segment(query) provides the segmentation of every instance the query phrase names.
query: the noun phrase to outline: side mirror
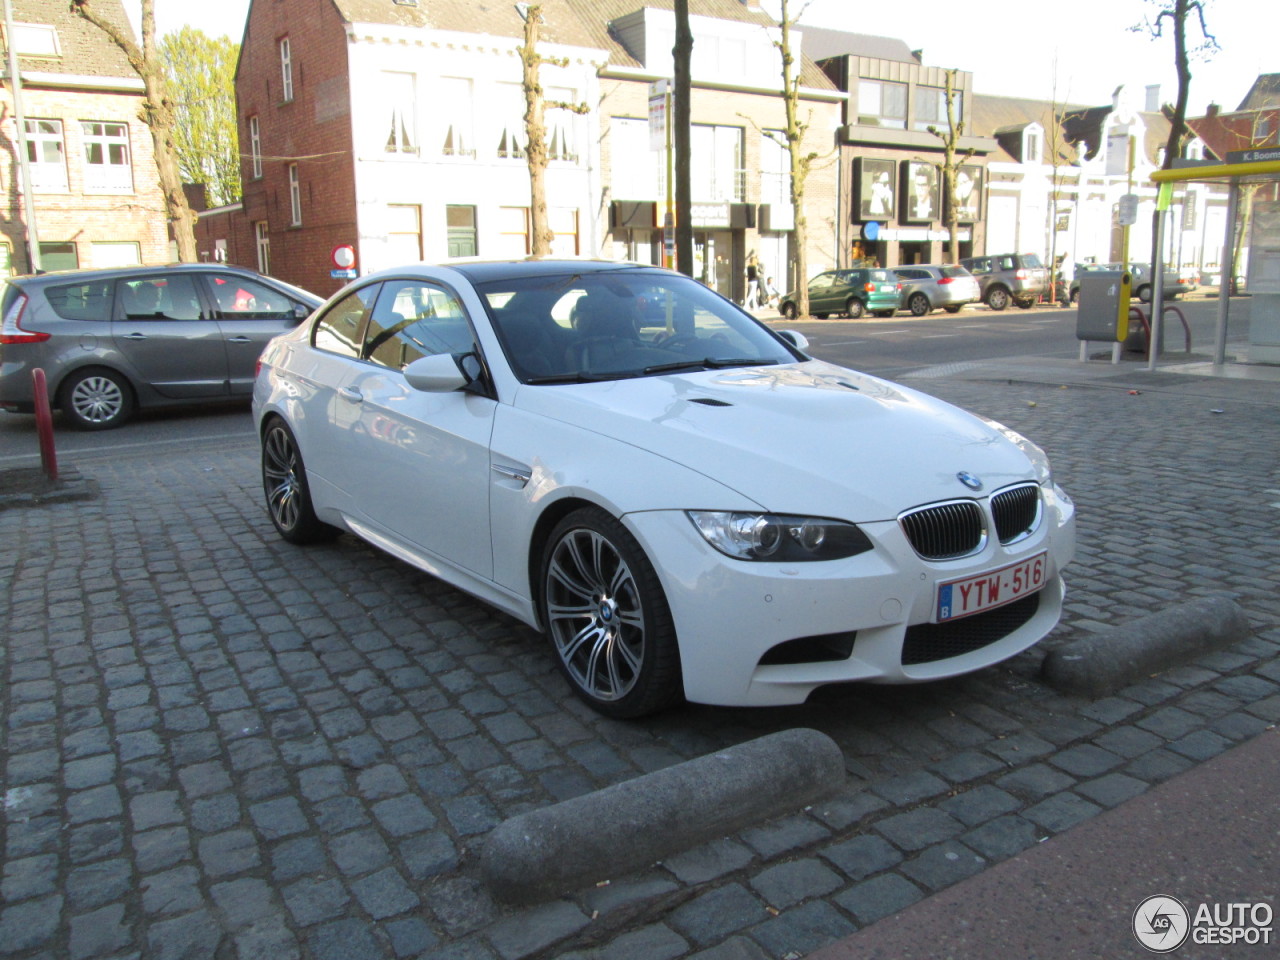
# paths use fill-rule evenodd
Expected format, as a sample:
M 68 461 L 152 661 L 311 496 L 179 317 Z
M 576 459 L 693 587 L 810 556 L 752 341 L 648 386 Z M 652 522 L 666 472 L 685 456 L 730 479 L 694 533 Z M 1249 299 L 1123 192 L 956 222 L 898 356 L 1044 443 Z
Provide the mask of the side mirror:
M 434 354 L 414 361 L 404 368 L 403 372 L 407 383 L 415 389 L 425 392 L 451 392 L 466 388 L 470 381 L 453 356 L 449 354 Z
M 809 342 L 805 336 L 799 331 L 787 329 L 778 331 L 779 336 L 801 351 L 805 350 L 809 347 Z

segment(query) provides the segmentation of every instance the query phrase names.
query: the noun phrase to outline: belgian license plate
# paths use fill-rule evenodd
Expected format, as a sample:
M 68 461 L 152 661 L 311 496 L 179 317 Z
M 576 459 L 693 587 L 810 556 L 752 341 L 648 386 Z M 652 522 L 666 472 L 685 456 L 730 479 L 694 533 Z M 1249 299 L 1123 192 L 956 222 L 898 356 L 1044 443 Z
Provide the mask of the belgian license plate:
M 890 292 L 888 293 L 896 292 L 896 285 L 892 284 L 882 284 L 879 288 L 880 292 Z
M 940 583 L 937 590 L 936 621 L 941 622 L 958 619 L 1001 606 L 1036 592 L 1045 585 L 1047 574 L 1047 554 L 1043 552 L 1025 560 L 994 570 L 964 578 Z

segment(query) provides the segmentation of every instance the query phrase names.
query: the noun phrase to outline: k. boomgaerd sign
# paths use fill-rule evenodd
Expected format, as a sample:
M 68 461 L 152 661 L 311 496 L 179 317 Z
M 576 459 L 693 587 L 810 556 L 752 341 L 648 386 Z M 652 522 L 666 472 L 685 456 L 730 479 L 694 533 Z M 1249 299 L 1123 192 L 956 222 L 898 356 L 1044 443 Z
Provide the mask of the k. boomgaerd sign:
M 1268 147 L 1226 152 L 1226 163 L 1230 164 L 1275 161 L 1280 161 L 1280 147 Z

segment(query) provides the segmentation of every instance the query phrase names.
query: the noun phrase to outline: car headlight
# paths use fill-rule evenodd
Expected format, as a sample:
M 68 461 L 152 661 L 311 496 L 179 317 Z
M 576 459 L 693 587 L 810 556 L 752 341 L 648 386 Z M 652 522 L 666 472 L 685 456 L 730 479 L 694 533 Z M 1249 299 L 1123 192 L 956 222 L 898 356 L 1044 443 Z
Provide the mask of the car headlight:
M 735 559 L 780 562 L 835 560 L 852 556 L 872 549 L 872 543 L 857 526 L 842 521 L 810 517 L 761 513 L 716 511 L 688 511 L 687 515 L 702 535 L 716 550 Z

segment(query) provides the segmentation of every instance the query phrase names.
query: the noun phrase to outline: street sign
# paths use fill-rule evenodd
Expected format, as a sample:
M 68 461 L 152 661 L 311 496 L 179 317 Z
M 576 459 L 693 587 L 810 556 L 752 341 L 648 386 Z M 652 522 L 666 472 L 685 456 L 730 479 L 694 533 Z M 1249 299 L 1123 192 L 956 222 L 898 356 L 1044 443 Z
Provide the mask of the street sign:
M 356 257 L 354 247 L 349 244 L 343 244 L 334 248 L 331 253 L 331 260 L 333 267 L 344 271 L 354 267 L 356 261 Z
M 1228 151 L 1226 155 L 1226 163 L 1230 164 L 1275 161 L 1280 161 L 1280 147 L 1268 147 L 1234 151 Z
M 660 80 L 651 84 L 648 102 L 648 109 L 650 144 L 650 150 L 666 150 L 666 139 L 668 84 L 668 80 Z
M 331 278 L 342 279 L 355 279 L 358 275 L 358 271 L 354 269 L 331 269 L 330 273 Z
M 1137 221 L 1138 204 L 1139 200 L 1138 196 L 1134 194 L 1126 194 L 1120 198 L 1118 206 L 1118 222 L 1120 226 L 1133 226 Z

